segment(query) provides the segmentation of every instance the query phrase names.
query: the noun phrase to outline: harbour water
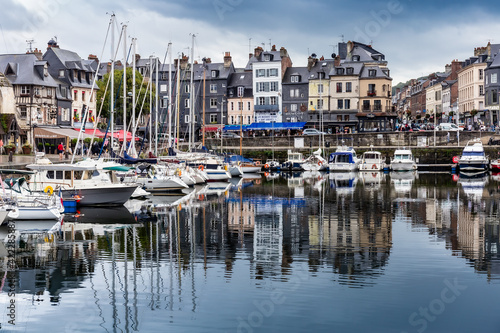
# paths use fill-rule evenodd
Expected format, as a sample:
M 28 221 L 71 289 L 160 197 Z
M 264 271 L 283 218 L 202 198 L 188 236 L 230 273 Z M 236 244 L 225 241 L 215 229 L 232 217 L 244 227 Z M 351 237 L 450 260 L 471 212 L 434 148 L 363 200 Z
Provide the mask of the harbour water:
M 423 332 L 499 332 L 500 318 L 496 313 L 500 288 L 499 227 L 500 179 L 493 175 L 468 179 L 459 178 L 448 173 L 386 173 L 325 173 L 311 173 L 258 175 L 198 188 L 183 196 L 165 196 L 127 203 L 126 207 L 110 209 L 86 209 L 73 216 L 65 216 L 62 223 L 16 224 L 17 248 L 15 255 L 16 270 L 7 270 L 6 259 L 0 270 L 2 280 L 0 320 L 2 331 L 41 332 Z M 9 323 L 9 305 L 15 300 L 15 326 Z M 2 240 L 12 231 L 1 227 Z

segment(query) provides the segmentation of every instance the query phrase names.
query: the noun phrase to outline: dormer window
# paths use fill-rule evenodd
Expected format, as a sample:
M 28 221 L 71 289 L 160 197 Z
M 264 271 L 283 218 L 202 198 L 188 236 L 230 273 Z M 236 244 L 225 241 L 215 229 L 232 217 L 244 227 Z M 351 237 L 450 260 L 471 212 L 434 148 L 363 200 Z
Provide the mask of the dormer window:
M 350 67 L 349 67 L 346 69 L 347 75 L 353 75 L 354 73 L 354 68 Z
M 300 82 L 300 76 L 298 75 L 292 75 L 291 77 L 291 81 L 292 83 L 296 83 Z
M 218 71 L 216 70 L 212 70 L 211 73 L 212 78 L 217 78 L 218 76 Z
M 368 70 L 368 76 L 371 77 L 375 77 L 376 75 L 376 71 L 375 69 L 372 69 Z
M 360 61 L 360 56 L 358 55 L 353 55 L 352 58 L 353 61 Z
M 59 77 L 64 77 L 65 76 L 65 72 L 64 69 L 60 69 L 59 72 Z
M 271 54 L 264 54 L 264 60 L 267 61 L 271 61 Z
M 337 68 L 336 70 L 336 74 L 339 75 L 343 75 L 344 73 L 344 68 Z
M 48 75 L 48 67 L 46 63 L 44 66 L 43 73 L 43 74 L 46 78 Z
M 237 89 L 237 96 L 239 97 L 243 97 L 244 92 L 244 88 L 243 86 L 239 86 Z
M 325 77 L 325 73 L 323 72 L 318 72 L 318 78 L 320 79 L 324 79 Z

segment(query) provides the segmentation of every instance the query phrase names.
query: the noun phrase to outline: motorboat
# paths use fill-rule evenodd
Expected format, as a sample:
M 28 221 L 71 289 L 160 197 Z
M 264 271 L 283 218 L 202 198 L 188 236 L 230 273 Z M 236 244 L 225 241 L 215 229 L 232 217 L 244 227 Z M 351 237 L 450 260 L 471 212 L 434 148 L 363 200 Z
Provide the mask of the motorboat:
M 358 169 L 359 159 L 357 158 L 355 150 L 351 147 L 343 146 L 339 146 L 334 153 L 330 154 L 328 162 L 328 167 L 330 171 L 354 171 Z
M 282 164 L 281 169 L 287 171 L 301 171 L 303 170 L 303 166 L 302 166 L 304 162 L 303 154 L 299 152 L 294 152 L 290 150 L 288 150 L 287 156 L 287 160 Z
M 406 193 L 410 192 L 413 184 L 417 176 L 417 172 L 414 170 L 409 170 L 405 171 L 399 171 L 395 172 L 395 171 L 390 172 L 390 178 L 391 182 L 394 186 L 395 191 L 399 193 Z
M 123 183 L 135 184 L 138 183 L 142 185 L 145 190 L 152 193 L 168 192 L 181 191 L 181 190 L 189 187 L 180 177 L 179 173 L 170 176 L 167 172 L 167 168 L 165 165 L 144 163 L 137 166 L 134 173 L 129 172 L 123 176 Z
M 36 171 L 34 175 L 30 177 L 29 184 L 31 190 L 41 192 L 49 188 L 53 191 L 60 189 L 62 194 L 63 199 L 77 196 L 80 198 L 79 205 L 123 205 L 137 188 L 137 184 L 128 184 L 120 183 L 111 169 L 109 170 L 101 169 L 95 166 L 89 165 L 40 163 L 39 160 L 37 163 L 26 165 L 28 169 Z
M 417 170 L 417 165 L 415 161 L 412 153 L 410 149 L 395 149 L 394 156 L 391 160 L 390 165 L 390 169 L 393 171 L 408 171 Z
M 370 150 L 363 153 L 359 165 L 359 170 L 362 171 L 380 171 L 384 169 L 384 166 L 385 162 L 382 156 L 381 152 L 377 151 Z
M 489 167 L 489 160 L 485 153 L 481 140 L 474 139 L 476 140 L 470 140 L 464 148 L 462 154 L 458 160 L 458 167 L 461 173 L 464 172 L 470 172 L 487 171 Z
M 351 171 L 349 172 L 345 172 L 330 172 L 328 175 L 329 180 L 330 188 L 335 189 L 337 194 L 353 194 L 357 183 L 357 174 Z

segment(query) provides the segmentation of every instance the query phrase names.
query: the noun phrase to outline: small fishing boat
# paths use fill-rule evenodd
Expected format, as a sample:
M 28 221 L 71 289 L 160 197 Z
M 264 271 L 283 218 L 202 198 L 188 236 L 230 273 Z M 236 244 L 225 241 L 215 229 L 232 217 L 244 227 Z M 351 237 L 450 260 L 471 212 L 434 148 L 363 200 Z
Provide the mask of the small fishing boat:
M 362 171 L 379 171 L 384 169 L 384 165 L 385 163 L 381 153 L 377 151 L 370 150 L 363 153 L 362 156 L 361 160 L 359 164 L 359 170 Z

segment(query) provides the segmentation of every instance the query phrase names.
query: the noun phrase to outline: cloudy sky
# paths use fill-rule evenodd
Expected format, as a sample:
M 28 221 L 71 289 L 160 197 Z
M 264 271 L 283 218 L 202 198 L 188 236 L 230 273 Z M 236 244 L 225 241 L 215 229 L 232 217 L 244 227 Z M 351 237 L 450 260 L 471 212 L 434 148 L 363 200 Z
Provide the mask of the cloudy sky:
M 118 28 L 125 22 L 128 26 L 128 44 L 131 36 L 137 38 L 138 52 L 143 58 L 153 54 L 163 60 L 168 43 L 172 41 L 174 58 L 182 52 L 188 53 L 191 42 L 190 34 L 196 34 L 194 51 L 195 59 L 210 57 L 215 62 L 222 62 L 224 52 L 230 51 L 236 67 L 245 67 L 249 51 L 259 45 L 267 49 L 274 44 L 287 49 L 295 66 L 304 66 L 308 55 L 312 53 L 330 58 L 339 41 L 354 40 L 369 44 L 386 56 L 394 80 L 393 84 L 437 71 L 443 71 L 445 65 L 455 59 L 462 60 L 472 55 L 475 47 L 484 46 L 489 42 L 500 43 L 499 3 L 489 2 L 482 4 L 468 1 L 402 0 L 377 1 L 371 0 L 346 1 L 330 0 L 195 0 L 174 1 L 164 0 L 105 0 L 2 0 L 2 10 L 0 14 L 0 53 L 24 53 L 27 48 L 26 40 L 34 39 L 33 47 L 45 50 L 47 41 L 56 36 L 60 47 L 75 51 L 84 59 L 90 54 L 95 54 L 108 61 L 111 57 L 110 44 L 104 45 L 111 14 L 115 12 Z

